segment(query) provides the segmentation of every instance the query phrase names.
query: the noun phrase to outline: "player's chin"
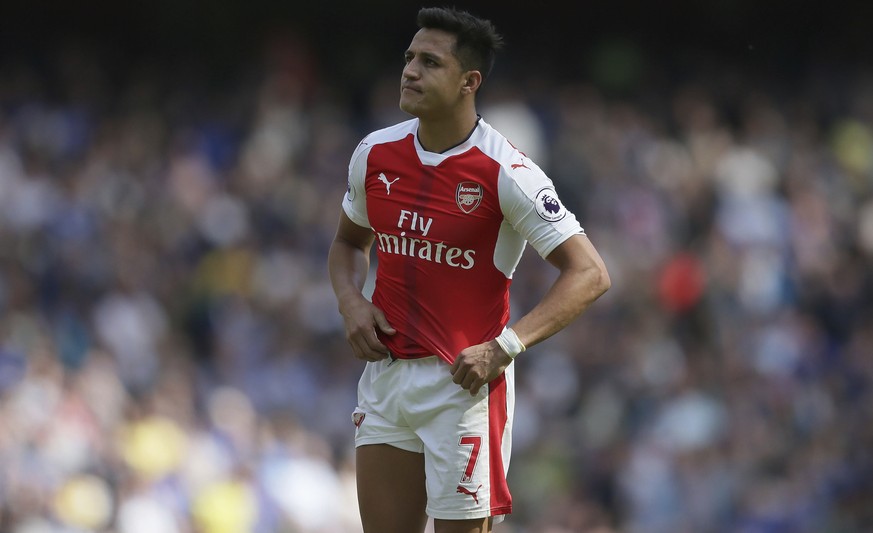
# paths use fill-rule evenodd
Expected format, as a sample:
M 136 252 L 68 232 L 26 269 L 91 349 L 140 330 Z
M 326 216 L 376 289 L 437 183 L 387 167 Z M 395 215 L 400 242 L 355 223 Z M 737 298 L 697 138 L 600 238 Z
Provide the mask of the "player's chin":
M 421 114 L 423 110 L 423 106 L 420 100 L 420 95 L 416 94 L 407 94 L 405 91 L 401 96 L 399 106 L 401 110 L 412 115 L 417 116 Z

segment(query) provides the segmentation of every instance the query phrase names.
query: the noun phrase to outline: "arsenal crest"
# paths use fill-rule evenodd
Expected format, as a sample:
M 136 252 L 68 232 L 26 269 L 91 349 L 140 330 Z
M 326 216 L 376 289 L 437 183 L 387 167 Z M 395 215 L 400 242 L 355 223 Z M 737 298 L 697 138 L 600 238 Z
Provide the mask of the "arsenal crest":
M 464 212 L 468 214 L 475 210 L 480 205 L 483 195 L 483 189 L 480 183 L 466 181 L 459 184 L 456 190 L 456 202 L 459 208 Z

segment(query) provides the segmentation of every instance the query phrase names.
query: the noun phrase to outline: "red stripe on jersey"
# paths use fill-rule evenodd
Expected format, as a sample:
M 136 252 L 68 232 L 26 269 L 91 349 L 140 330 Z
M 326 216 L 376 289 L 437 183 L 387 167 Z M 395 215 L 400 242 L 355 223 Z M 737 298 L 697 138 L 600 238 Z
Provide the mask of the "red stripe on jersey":
M 501 375 L 489 383 L 488 409 L 489 413 L 489 459 L 491 516 L 497 515 L 510 514 L 512 510 L 512 500 L 505 474 L 502 453 L 503 438 L 507 421 L 507 387 L 505 375 Z

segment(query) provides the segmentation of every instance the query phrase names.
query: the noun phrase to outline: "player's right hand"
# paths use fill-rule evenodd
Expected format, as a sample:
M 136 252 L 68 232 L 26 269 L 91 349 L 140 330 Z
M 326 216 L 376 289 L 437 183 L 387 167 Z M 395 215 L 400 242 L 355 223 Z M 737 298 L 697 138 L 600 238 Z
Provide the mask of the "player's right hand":
M 365 361 L 378 361 L 389 357 L 390 353 L 387 347 L 376 337 L 376 328 L 388 335 L 392 335 L 397 332 L 388 322 L 383 312 L 365 298 L 362 297 L 339 307 L 344 320 L 346 331 L 346 337 L 353 350 L 355 357 Z

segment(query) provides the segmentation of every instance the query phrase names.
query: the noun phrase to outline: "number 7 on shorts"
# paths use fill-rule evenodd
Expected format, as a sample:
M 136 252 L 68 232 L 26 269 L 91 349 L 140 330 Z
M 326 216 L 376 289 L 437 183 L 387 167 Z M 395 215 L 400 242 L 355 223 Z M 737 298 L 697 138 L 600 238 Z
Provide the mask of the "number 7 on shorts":
M 468 446 L 471 448 L 469 457 L 461 479 L 461 483 L 468 483 L 472 481 L 472 477 L 481 447 L 482 437 L 475 435 L 468 435 L 466 436 L 462 436 L 459 441 L 459 446 Z

